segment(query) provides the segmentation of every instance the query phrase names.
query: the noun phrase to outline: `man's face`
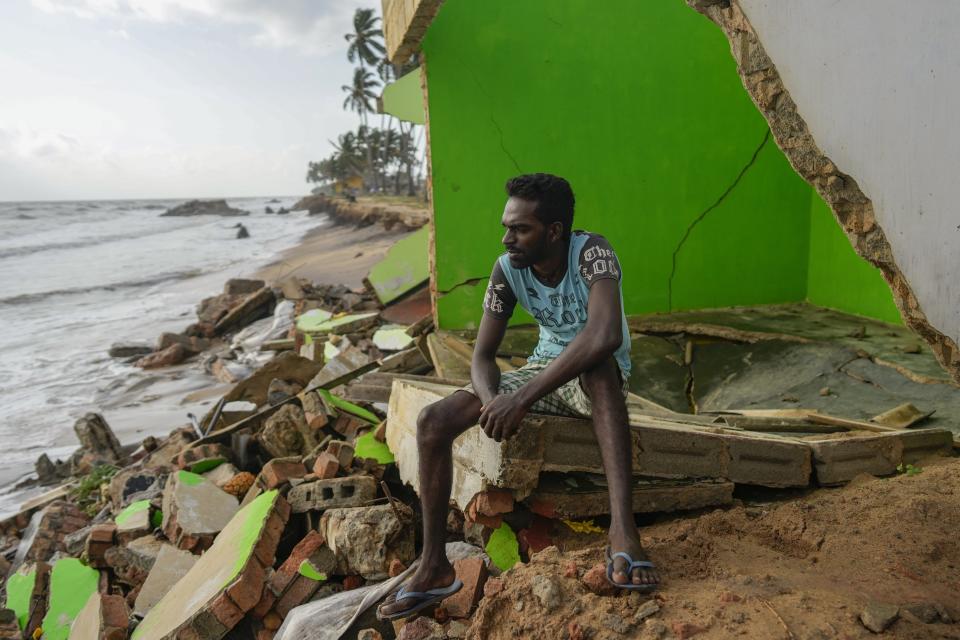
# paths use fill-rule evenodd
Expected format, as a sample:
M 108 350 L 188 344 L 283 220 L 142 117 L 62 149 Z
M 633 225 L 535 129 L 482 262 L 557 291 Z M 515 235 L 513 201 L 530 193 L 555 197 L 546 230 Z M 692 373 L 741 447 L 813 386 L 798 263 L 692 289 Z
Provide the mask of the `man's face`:
M 506 231 L 501 241 L 507 250 L 511 266 L 517 269 L 527 268 L 546 257 L 549 243 L 549 234 L 547 228 L 536 214 L 537 202 L 510 196 L 506 203 L 502 219 L 502 223 Z

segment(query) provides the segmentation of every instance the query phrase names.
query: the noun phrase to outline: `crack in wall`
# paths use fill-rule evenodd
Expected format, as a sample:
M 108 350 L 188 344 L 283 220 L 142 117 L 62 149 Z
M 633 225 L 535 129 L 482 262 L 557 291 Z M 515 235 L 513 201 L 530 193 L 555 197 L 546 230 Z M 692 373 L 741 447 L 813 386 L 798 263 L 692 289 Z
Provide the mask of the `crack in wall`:
M 672 303 L 673 283 L 677 268 L 677 257 L 695 227 L 713 210 L 720 205 L 739 183 L 758 158 L 759 154 L 768 142 L 770 137 L 770 130 L 768 127 L 761 142 L 754 151 L 750 159 L 733 181 L 716 200 L 696 217 L 690 224 L 673 252 L 671 270 L 668 282 L 668 311 L 673 311 Z
M 437 289 L 436 294 L 440 296 L 446 295 L 464 286 L 475 286 L 489 279 L 486 277 L 477 277 L 468 279 L 461 282 L 448 289 L 443 290 Z
M 504 134 L 502 129 L 491 114 L 490 120 L 499 132 L 499 143 L 502 150 L 512 162 L 519 174 L 523 174 L 523 170 L 520 167 L 516 159 L 505 146 L 504 139 Z
M 811 185 L 830 207 L 857 254 L 878 268 L 891 289 L 894 301 L 907 326 L 929 344 L 938 361 L 956 382 L 960 382 L 960 348 L 955 341 L 930 324 L 906 278 L 894 260 L 890 244 L 877 222 L 872 202 L 863 192 L 853 177 L 840 171 L 818 146 L 785 86 L 781 77 L 737 0 L 686 0 L 687 4 L 720 27 L 728 42 L 744 87 L 770 126 L 774 139 L 796 172 Z
M 498 131 L 500 148 L 513 164 L 519 174 L 524 173 L 515 157 L 507 148 L 505 144 L 505 138 L 503 130 L 492 114 L 489 117 L 491 122 Z M 460 68 L 466 69 L 482 94 L 486 97 L 489 104 L 496 104 L 490 95 L 471 68 L 460 59 L 458 59 Z

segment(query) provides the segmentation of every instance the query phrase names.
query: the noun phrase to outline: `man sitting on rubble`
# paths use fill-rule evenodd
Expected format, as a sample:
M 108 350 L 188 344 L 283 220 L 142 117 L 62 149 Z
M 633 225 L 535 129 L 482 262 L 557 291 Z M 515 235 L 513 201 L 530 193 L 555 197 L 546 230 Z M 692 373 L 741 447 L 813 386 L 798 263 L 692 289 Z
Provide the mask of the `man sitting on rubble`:
M 572 229 L 575 197 L 566 179 L 542 173 L 517 176 L 505 184 L 508 197 L 501 221 L 506 230 L 502 240 L 506 251 L 494 264 L 484 302 L 471 368 L 472 384 L 425 408 L 417 420 L 420 492 L 423 518 L 423 552 L 418 570 L 397 593 L 391 594 L 377 611 L 382 619 L 402 618 L 441 601 L 462 586 L 445 554 L 446 520 L 452 480 L 452 443 L 459 434 L 478 422 L 488 437 L 500 442 L 516 434 L 527 412 L 591 418 L 600 448 L 611 500 L 611 522 L 607 555 L 607 578 L 618 588 L 651 592 L 660 580 L 642 548 L 631 508 L 631 444 L 625 398 L 630 367 L 630 340 L 621 298 L 619 261 L 604 237 Z M 524 368 L 501 374 L 494 359 L 517 302 L 540 324 L 540 340 Z

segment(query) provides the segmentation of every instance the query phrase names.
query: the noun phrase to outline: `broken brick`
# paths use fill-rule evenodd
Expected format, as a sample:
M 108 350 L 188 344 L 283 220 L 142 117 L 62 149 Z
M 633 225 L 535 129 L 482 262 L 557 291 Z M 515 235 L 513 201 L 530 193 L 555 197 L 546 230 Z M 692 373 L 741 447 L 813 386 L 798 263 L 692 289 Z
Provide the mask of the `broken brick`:
M 362 584 L 362 580 L 360 576 L 354 575 L 349 575 L 344 577 L 343 582 L 343 590 L 351 590 L 359 588 Z
M 117 527 L 114 523 L 105 523 L 92 526 L 84 546 L 84 554 L 89 565 L 96 568 L 105 568 L 109 565 L 105 559 L 105 552 L 114 545 L 114 541 Z
M 305 467 L 299 460 L 299 458 L 273 458 L 263 466 L 260 473 L 264 484 L 264 488 L 269 489 L 276 488 L 288 482 L 292 478 L 302 478 L 307 472 Z
M 403 563 L 396 559 L 393 559 L 390 563 L 388 571 L 388 575 L 392 578 L 397 576 L 401 574 L 405 571 L 407 567 Z
M 489 516 L 494 516 L 511 512 L 514 507 L 514 500 L 513 495 L 509 490 L 493 489 L 489 489 L 476 495 L 473 500 L 473 505 L 477 513 Z
M 326 446 L 326 453 L 330 454 L 336 458 L 341 468 L 348 469 L 353 461 L 355 450 L 353 446 L 345 441 L 337 440 L 333 440 Z
M 454 567 L 458 578 L 463 583 L 463 587 L 456 593 L 443 600 L 443 606 L 451 618 L 466 618 L 470 616 L 473 608 L 479 601 L 483 594 L 484 586 L 488 576 L 487 568 L 482 558 L 465 558 L 454 562 Z
M 500 593 L 504 587 L 502 579 L 498 578 L 490 578 L 485 582 L 483 591 L 484 597 L 493 597 Z
M 332 454 L 325 452 L 319 455 L 316 460 L 313 467 L 313 473 L 320 479 L 327 479 L 334 478 L 339 471 L 340 467 L 339 460 Z
M 598 595 L 613 595 L 616 589 L 607 579 L 606 571 L 606 567 L 604 563 L 597 563 L 582 576 L 582 581 L 587 588 L 592 592 Z

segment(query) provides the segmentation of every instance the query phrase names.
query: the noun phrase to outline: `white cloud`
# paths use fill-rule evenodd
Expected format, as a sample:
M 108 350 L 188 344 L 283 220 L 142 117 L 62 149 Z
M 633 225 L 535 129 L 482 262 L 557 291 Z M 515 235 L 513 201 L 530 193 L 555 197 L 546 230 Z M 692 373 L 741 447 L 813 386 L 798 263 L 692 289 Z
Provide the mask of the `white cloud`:
M 157 23 L 178 22 L 201 19 L 238 25 L 252 29 L 252 41 L 259 45 L 278 48 L 294 48 L 304 53 L 316 53 L 343 48 L 343 34 L 351 27 L 353 13 L 359 6 L 380 9 L 380 0 L 81 0 L 31 0 L 34 6 L 49 13 L 64 13 L 87 19 L 139 20 Z

